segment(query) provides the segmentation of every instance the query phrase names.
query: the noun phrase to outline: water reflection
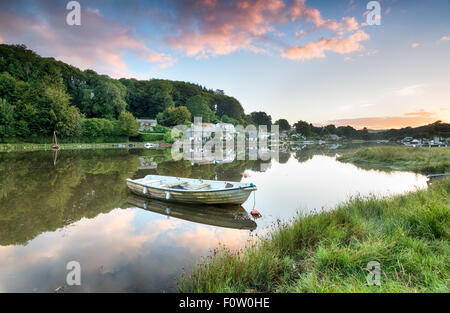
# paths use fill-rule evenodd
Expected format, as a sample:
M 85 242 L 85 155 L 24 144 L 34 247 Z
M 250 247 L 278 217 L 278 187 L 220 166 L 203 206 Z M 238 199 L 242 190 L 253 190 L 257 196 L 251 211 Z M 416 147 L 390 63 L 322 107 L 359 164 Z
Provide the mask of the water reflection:
M 132 195 L 128 197 L 128 203 L 137 207 L 167 216 L 203 224 L 228 228 L 252 230 L 256 229 L 257 225 L 254 221 L 250 219 L 249 215 L 241 205 L 225 206 L 203 205 L 197 205 L 174 203 L 170 203 L 156 200 L 152 200 Z
M 406 172 L 389 172 L 371 169 L 367 170 L 335 161 L 335 154 L 344 152 L 345 146 L 334 149 L 308 146 L 298 151 L 281 150 L 279 160 L 257 161 L 246 160 L 208 164 L 192 164 L 188 161 L 173 161 L 169 150 L 156 150 L 59 151 L 56 165 L 50 152 L 14 153 L 0 154 L 0 291 L 52 291 L 65 284 L 66 263 L 73 260 L 79 261 L 82 267 L 82 286 L 68 288 L 64 291 L 174 291 L 174 280 L 183 267 L 188 268 L 221 242 L 232 248 L 241 248 L 252 232 L 261 233 L 278 219 L 291 219 L 298 211 L 309 212 L 315 209 L 329 209 L 352 196 L 373 194 L 388 195 L 426 187 L 426 180 L 424 176 Z M 129 178 L 140 178 L 150 174 L 233 181 L 254 182 L 258 187 L 255 200 L 252 196 L 241 208 L 225 212 L 163 203 L 129 197 L 124 179 Z M 255 206 L 263 215 L 257 224 L 246 215 Z

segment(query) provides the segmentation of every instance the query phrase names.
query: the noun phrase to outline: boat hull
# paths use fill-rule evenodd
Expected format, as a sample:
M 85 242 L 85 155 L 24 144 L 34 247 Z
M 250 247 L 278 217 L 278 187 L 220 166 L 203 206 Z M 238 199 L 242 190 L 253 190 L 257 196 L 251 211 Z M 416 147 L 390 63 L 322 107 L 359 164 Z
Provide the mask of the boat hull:
M 139 196 L 147 198 L 172 202 L 200 204 L 243 204 L 249 197 L 252 191 L 256 190 L 256 188 L 238 188 L 227 190 L 209 191 L 199 191 L 191 192 L 172 190 L 169 191 L 142 185 L 131 181 L 127 181 L 127 185 L 131 192 Z

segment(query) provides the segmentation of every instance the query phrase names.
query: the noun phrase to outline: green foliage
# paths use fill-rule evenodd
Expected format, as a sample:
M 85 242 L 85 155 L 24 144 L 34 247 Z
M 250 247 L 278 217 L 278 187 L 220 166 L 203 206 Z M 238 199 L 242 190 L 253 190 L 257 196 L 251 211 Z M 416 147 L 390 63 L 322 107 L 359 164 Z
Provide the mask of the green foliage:
M 291 127 L 289 123 L 286 119 L 280 119 L 275 122 L 275 125 L 279 125 L 279 130 L 282 131 L 289 131 Z
M 227 96 L 221 93 L 217 93 L 212 97 L 211 104 L 211 108 L 214 112 L 216 116 L 223 116 L 225 115 L 232 119 L 238 121 L 242 120 L 245 115 L 244 110 L 239 101 L 232 97 Z
M 139 131 L 139 125 L 134 116 L 129 112 L 124 111 L 120 114 L 119 119 L 120 134 L 123 135 L 131 137 L 132 136 L 137 136 Z
M 222 122 L 225 123 L 230 123 L 236 126 L 237 125 L 240 123 L 239 121 L 235 119 L 228 116 L 229 115 L 224 114 L 221 118 Z
M 139 141 L 157 141 L 164 140 L 165 136 L 165 133 L 142 133 L 140 134 L 139 135 Z
M 340 161 L 353 163 L 362 166 L 376 167 L 394 170 L 402 170 L 406 169 L 426 173 L 445 173 L 450 172 L 450 149 L 446 147 L 436 148 L 413 147 L 399 146 L 383 146 L 377 147 L 362 148 L 352 152 L 348 152 L 337 158 Z
M 163 125 L 171 127 L 171 126 L 182 125 L 187 121 L 191 121 L 191 114 L 189 110 L 185 106 L 182 106 L 178 107 L 169 107 L 159 114 L 157 118 L 159 122 Z
M 265 125 L 270 126 L 272 123 L 272 119 L 270 115 L 268 115 L 264 112 L 253 112 L 249 115 L 251 116 L 252 124 L 257 125 Z
M 227 115 L 232 123 L 244 122 L 245 116 L 242 106 L 236 99 L 225 95 L 222 90 L 213 91 L 192 83 L 155 79 L 144 81 L 129 79 L 116 80 L 91 70 L 82 70 L 51 58 L 42 58 L 32 51 L 21 45 L 10 45 L 0 44 L 0 98 L 7 102 L 2 104 L 0 138 L 27 138 L 31 136 L 44 137 L 56 131 L 60 138 L 75 138 L 86 133 L 100 137 L 107 133 L 115 136 L 125 133 L 135 136 L 136 132 L 129 118 L 124 129 L 117 129 L 116 119 L 120 119 L 121 114 L 127 110 L 135 116 L 142 118 L 160 116 L 162 125 L 171 126 L 181 124 L 191 120 L 192 116 L 189 111 L 198 116 L 202 116 L 205 122 L 219 122 L 215 115 L 220 116 Z M 103 119 L 112 120 L 114 130 L 105 123 Z M 89 124 L 85 119 L 99 119 Z
M 116 118 L 124 111 L 127 105 L 125 101 L 126 89 L 120 82 L 102 76 L 95 85 L 95 87 L 86 99 L 84 99 L 83 108 L 87 117 L 102 117 L 110 119 Z
M 170 143 L 170 144 L 174 143 L 175 140 L 174 139 L 171 134 L 171 132 L 166 132 L 168 133 L 164 134 L 164 140 L 166 143 Z
M 12 125 L 14 121 L 14 110 L 12 106 L 5 100 L 1 98 L 0 99 L 0 137 L 6 137 L 10 135 L 13 135 L 14 133 Z
M 82 135 L 86 137 L 99 137 L 112 136 L 117 134 L 120 132 L 117 130 L 118 126 L 117 123 L 106 119 L 92 118 L 90 119 L 84 119 L 82 122 Z
M 187 103 L 186 104 L 187 109 L 190 111 L 192 120 L 197 117 L 201 117 L 203 122 L 212 122 L 214 118 L 214 113 L 210 108 L 206 100 L 203 96 L 199 95 L 197 95 L 188 99 Z
M 55 128 L 56 132 L 64 138 L 72 138 L 81 136 L 82 132 L 82 121 L 83 117 L 80 113 L 78 108 L 73 106 L 69 106 L 63 113 L 62 119 L 56 124 Z
M 298 121 L 298 122 L 294 124 L 294 126 L 296 130 L 296 132 L 306 137 L 312 136 L 311 135 L 312 133 L 311 126 L 310 124 L 304 121 Z

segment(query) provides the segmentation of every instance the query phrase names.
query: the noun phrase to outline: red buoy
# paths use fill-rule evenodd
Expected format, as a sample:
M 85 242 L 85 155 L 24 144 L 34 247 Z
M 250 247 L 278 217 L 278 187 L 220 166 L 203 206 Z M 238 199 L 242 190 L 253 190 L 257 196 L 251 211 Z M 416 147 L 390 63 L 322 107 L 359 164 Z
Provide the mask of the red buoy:
M 243 177 L 246 178 L 248 177 L 248 174 L 244 172 Z
M 256 218 L 262 217 L 261 216 L 261 215 L 258 210 L 254 209 L 251 211 L 251 215 Z

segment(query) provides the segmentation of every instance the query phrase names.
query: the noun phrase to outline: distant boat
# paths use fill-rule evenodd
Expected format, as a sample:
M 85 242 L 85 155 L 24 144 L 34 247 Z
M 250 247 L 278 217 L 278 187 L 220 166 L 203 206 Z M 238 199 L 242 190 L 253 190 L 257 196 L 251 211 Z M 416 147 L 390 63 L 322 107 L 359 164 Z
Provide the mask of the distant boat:
M 144 178 L 135 180 L 129 179 L 126 180 L 128 188 L 137 195 L 159 200 L 164 200 L 172 202 L 203 204 L 241 204 L 245 202 L 253 191 L 257 190 L 256 186 L 251 183 L 229 182 L 221 181 L 183 178 L 168 176 L 148 175 Z
M 58 145 L 56 136 L 56 132 L 54 130 L 53 139 L 52 150 L 56 151 L 60 149 L 59 145 Z
M 159 144 L 151 143 L 147 143 L 143 146 L 147 149 L 160 147 L 159 146 Z
M 177 218 L 198 223 L 222 227 L 228 228 L 252 230 L 256 229 L 257 225 L 253 220 L 251 220 L 248 214 L 242 206 L 221 206 L 201 205 L 174 203 L 168 203 L 164 201 L 146 199 L 146 198 L 135 196 L 129 196 L 127 200 L 128 203 L 139 208 L 161 214 L 167 216 Z

